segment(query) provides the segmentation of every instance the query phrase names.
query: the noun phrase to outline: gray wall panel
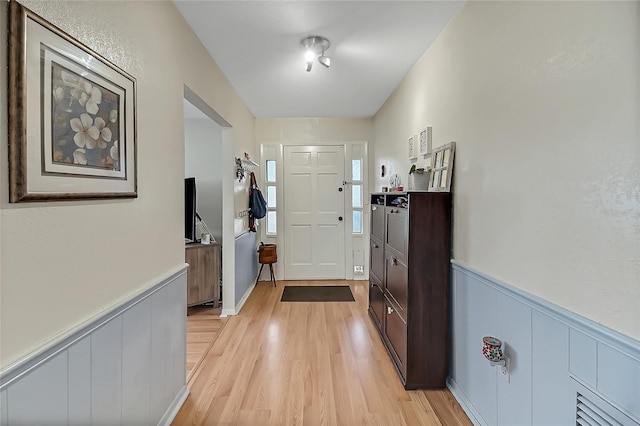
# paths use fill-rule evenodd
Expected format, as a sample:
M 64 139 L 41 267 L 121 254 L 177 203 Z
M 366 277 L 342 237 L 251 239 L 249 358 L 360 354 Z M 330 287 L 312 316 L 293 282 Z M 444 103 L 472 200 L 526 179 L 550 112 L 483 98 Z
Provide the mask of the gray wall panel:
M 152 374 L 150 381 L 151 403 L 151 418 L 154 424 L 159 421 L 170 401 L 171 395 L 170 388 L 172 381 L 172 372 L 170 368 L 171 355 L 170 351 L 171 325 L 172 318 L 167 314 L 167 308 L 169 304 L 169 296 L 168 289 L 165 287 L 154 294 L 152 298 L 151 361 L 151 369 L 155 372 L 162 371 L 164 374 Z
M 508 425 L 531 424 L 532 343 L 531 328 L 531 308 L 510 297 L 498 292 L 497 297 L 498 314 L 496 330 L 499 337 L 503 342 L 504 355 L 509 359 L 508 375 L 502 374 L 500 367 L 494 367 L 498 377 L 497 381 L 498 385 L 497 400 L 498 408 L 497 412 L 498 418 L 497 425 Z
M 488 335 L 497 337 L 497 307 L 496 292 L 491 290 L 484 286 L 473 285 L 465 279 L 466 290 L 468 294 L 465 305 L 461 308 L 467 311 L 467 317 L 462 329 L 455 331 L 465 334 L 467 349 L 464 355 L 464 361 L 468 367 L 469 376 L 463 380 L 467 387 L 463 390 L 469 397 L 473 404 L 488 424 L 497 424 L 497 376 L 496 369 L 489 364 L 482 354 L 482 337 Z
M 597 391 L 607 398 L 617 403 L 624 412 L 633 415 L 636 419 L 640 419 L 640 360 L 632 358 L 605 344 L 598 343 Z
M 33 370 L 18 381 L 11 384 L 7 390 L 8 414 L 8 424 L 32 425 L 43 424 L 64 424 L 68 423 L 67 398 L 67 352 L 62 352 Z
M 256 249 L 257 244 L 256 233 L 251 232 L 247 232 L 235 238 L 235 306 L 240 301 L 250 287 L 255 284 L 258 272 L 258 255 Z
M 187 316 L 186 301 L 186 288 L 179 285 L 174 285 L 167 288 L 168 294 L 169 311 L 172 319 L 170 322 L 170 333 L 171 337 L 169 341 L 170 346 L 172 379 L 170 387 L 172 391 L 170 396 L 175 396 L 175 392 L 179 390 L 186 381 L 186 353 L 184 349 L 186 346 L 186 322 L 181 320 Z
M 151 301 L 147 298 L 123 314 L 122 359 L 122 424 L 142 424 L 150 418 L 150 385 L 151 367 L 148 361 L 151 356 Z
M 572 328 L 569 335 L 570 361 L 569 365 L 571 373 L 584 383 L 594 389 L 596 388 L 597 358 L 597 344 L 596 340 Z
M 8 424 L 7 411 L 7 392 L 6 390 L 2 390 L 1 392 L 0 390 L 0 426 L 5 426 Z
M 569 330 L 568 326 L 541 312 L 534 310 L 532 311 L 532 425 L 568 425 L 575 424 L 575 396 L 573 392 L 573 386 L 567 373 L 569 368 Z
M 459 378 L 463 380 L 470 374 L 466 370 L 466 365 L 461 358 L 469 351 L 466 345 L 466 339 L 463 332 L 466 316 L 466 310 L 462 308 L 466 303 L 465 297 L 467 293 L 464 290 L 458 291 L 459 284 L 457 280 L 460 274 L 453 273 L 452 276 L 451 304 L 452 308 L 451 316 L 452 344 L 450 368 L 450 377 L 456 380 Z M 461 392 L 463 387 L 467 387 L 466 383 L 455 382 Z
M 85 425 L 90 424 L 91 418 L 91 337 L 87 336 L 76 343 L 68 349 L 68 365 L 69 371 L 68 375 L 69 397 L 68 405 L 69 415 L 69 424 L 74 425 Z
M 95 331 L 91 337 L 91 406 L 92 424 L 99 425 L 121 424 L 122 400 L 122 317 L 118 316 Z

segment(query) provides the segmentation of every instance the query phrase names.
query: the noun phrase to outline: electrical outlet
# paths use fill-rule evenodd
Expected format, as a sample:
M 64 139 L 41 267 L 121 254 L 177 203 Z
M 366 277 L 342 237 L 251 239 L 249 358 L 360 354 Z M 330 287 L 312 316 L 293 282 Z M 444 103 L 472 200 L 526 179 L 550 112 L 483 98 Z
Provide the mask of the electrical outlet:
M 362 265 L 354 265 L 354 274 L 364 274 L 364 266 Z

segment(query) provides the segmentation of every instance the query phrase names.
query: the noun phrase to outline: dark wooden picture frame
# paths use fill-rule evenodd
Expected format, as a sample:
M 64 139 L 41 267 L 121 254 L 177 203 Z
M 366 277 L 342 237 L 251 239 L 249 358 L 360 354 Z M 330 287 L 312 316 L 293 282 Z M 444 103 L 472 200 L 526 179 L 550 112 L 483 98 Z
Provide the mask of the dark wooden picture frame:
M 137 197 L 136 144 L 136 79 L 72 37 L 15 1 L 9 3 L 8 95 L 9 152 L 9 202 L 24 202 Z

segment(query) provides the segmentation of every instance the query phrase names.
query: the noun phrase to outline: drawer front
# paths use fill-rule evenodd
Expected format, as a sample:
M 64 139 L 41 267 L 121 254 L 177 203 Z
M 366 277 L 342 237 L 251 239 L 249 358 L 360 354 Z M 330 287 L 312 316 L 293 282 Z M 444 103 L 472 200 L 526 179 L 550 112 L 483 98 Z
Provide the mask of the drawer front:
M 382 280 L 384 277 L 384 251 L 381 242 L 371 237 L 370 242 L 370 272 L 374 274 L 378 280 Z
M 385 300 L 385 312 L 384 333 L 390 345 L 390 351 L 395 359 L 396 363 L 404 378 L 406 378 L 406 364 L 407 342 L 407 329 L 406 324 L 398 314 L 394 307 L 390 304 L 388 300 Z
M 384 227 L 385 211 L 384 206 L 378 205 L 371 205 L 371 235 L 377 238 L 382 241 L 384 237 Z
M 370 309 L 374 316 L 377 321 L 377 325 L 381 330 L 384 318 L 384 311 L 385 309 L 383 292 L 379 284 L 375 282 L 375 279 L 371 279 L 369 286 L 369 301 Z
M 400 309 L 400 315 L 406 319 L 406 313 L 408 296 L 407 273 L 407 266 L 398 258 L 392 253 L 387 253 L 386 258 L 386 292 L 397 305 Z
M 386 207 L 386 225 L 385 246 L 391 248 L 397 252 L 397 256 L 403 261 L 405 261 L 407 246 L 408 224 L 408 213 L 406 209 L 394 207 Z

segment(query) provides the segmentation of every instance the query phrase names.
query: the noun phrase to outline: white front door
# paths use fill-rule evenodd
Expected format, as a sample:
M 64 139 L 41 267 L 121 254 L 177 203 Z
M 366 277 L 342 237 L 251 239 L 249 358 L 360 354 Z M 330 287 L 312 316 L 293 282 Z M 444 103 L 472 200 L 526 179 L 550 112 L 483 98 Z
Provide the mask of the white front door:
M 284 146 L 284 211 L 285 255 L 285 280 L 305 279 L 345 279 L 345 252 L 344 171 L 345 146 Z

